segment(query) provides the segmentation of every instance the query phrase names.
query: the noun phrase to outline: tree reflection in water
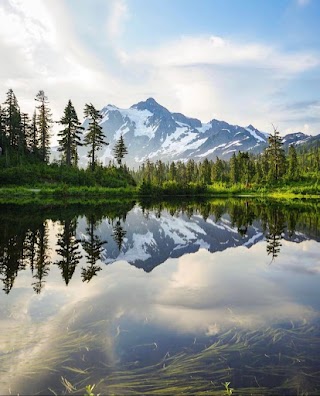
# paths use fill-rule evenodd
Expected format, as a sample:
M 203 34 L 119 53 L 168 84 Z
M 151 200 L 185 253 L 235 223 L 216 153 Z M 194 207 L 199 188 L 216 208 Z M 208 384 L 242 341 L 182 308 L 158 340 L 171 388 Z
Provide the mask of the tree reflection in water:
M 68 285 L 73 275 L 76 268 L 83 256 L 81 254 L 79 250 L 79 242 L 76 238 L 77 218 L 69 219 L 61 222 L 62 230 L 57 236 L 57 243 L 58 247 L 56 251 L 61 257 L 61 259 L 55 263 L 61 270 L 61 274 L 64 280 L 66 285 Z
M 100 221 L 93 214 L 87 217 L 87 223 L 88 225 L 86 229 L 87 237 L 82 242 L 82 247 L 86 253 L 87 267 L 82 267 L 81 275 L 83 282 L 88 282 L 102 269 L 101 266 L 96 264 L 100 258 L 103 250 L 103 245 L 108 241 L 102 241 L 96 234 L 96 230 L 98 225 Z
M 74 275 L 79 264 L 83 265 L 79 272 L 83 282 L 89 282 L 102 268 L 98 263 L 108 241 L 116 244 L 118 254 L 131 247 L 123 245 L 129 234 L 133 235 L 139 225 L 132 223 L 126 225 L 127 214 L 136 202 L 117 202 L 108 205 L 85 208 L 71 207 L 64 210 L 53 210 L 49 211 L 45 208 L 31 208 L 8 206 L 0 206 L 0 222 L 2 226 L 0 237 L 0 279 L 3 284 L 3 291 L 8 295 L 12 289 L 16 278 L 20 272 L 29 269 L 32 277 L 31 285 L 38 295 L 44 287 L 50 270 L 52 252 L 55 251 L 58 255 L 55 265 L 60 269 L 63 280 L 67 286 Z M 141 212 L 146 226 L 152 218 L 159 219 L 164 215 L 173 218 L 187 218 L 191 223 L 200 216 L 203 226 L 209 221 L 218 225 L 214 229 L 219 232 L 220 222 L 227 218 L 234 230 L 241 236 L 239 243 L 249 239 L 248 233 L 254 229 L 264 234 L 266 242 L 266 253 L 271 256 L 271 262 L 275 260 L 280 253 L 282 238 L 294 240 L 297 236 L 295 229 L 304 234 L 306 238 L 320 238 L 319 203 L 304 202 L 282 205 L 274 201 L 260 201 L 246 198 L 229 200 L 218 199 L 207 201 L 194 201 L 140 202 Z M 51 251 L 49 245 L 49 232 L 52 223 L 60 226 L 60 230 L 56 235 L 56 244 Z M 86 219 L 86 226 L 80 241 L 77 238 L 78 220 L 84 215 Z M 103 222 L 111 224 L 102 236 L 99 226 Z M 198 242 L 190 239 L 189 244 L 195 244 Z M 157 237 L 166 238 L 165 232 Z

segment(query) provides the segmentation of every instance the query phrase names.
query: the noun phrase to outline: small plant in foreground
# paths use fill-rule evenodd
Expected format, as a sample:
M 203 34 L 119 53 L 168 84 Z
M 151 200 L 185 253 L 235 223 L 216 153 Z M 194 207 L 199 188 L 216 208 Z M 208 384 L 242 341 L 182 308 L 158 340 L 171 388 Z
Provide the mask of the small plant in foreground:
M 83 395 L 86 396 L 100 396 L 98 395 L 100 394 L 96 395 L 93 393 L 93 389 L 95 388 L 95 384 L 91 385 L 88 385 L 85 387 L 86 391 L 87 392 Z
M 225 387 L 225 390 L 224 395 L 231 396 L 233 393 L 234 388 L 233 390 L 233 388 L 229 388 L 230 382 L 226 382 L 221 384 Z

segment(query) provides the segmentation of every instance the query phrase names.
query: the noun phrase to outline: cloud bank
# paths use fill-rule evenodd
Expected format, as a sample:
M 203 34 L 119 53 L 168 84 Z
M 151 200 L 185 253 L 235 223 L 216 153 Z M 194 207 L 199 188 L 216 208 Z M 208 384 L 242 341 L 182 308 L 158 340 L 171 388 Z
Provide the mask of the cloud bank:
M 99 108 L 109 103 L 125 107 L 151 96 L 173 111 L 178 111 L 205 121 L 216 118 L 240 125 L 252 124 L 262 130 L 271 131 L 273 122 L 284 133 L 301 130 L 315 135 L 320 129 L 319 105 L 291 108 L 301 102 L 313 102 L 318 98 L 310 97 L 293 97 L 296 93 L 295 86 L 305 84 L 305 93 L 311 83 L 306 78 L 313 72 L 313 79 L 319 82 L 320 76 L 314 72 L 320 68 L 320 54 L 310 50 L 288 52 L 272 44 L 252 41 L 243 43 L 234 39 L 212 35 L 184 36 L 172 39 L 153 48 L 125 48 L 125 24 L 130 22 L 131 12 L 125 0 L 113 0 L 106 9 L 105 25 L 91 28 L 101 29 L 101 40 L 114 40 L 103 54 L 96 51 L 76 33 L 74 20 L 78 17 L 75 9 L 72 16 L 64 1 L 46 0 L 31 0 L 27 2 L 20 0 L 8 0 L 0 4 L 0 45 L 3 61 L 0 66 L 0 83 L 4 90 L 13 89 L 23 110 L 32 113 L 34 106 L 34 96 L 42 88 L 48 96 L 55 120 L 59 119 L 69 98 L 73 100 L 80 116 L 85 103 L 92 102 Z M 6 91 L 0 93 L 3 102 Z

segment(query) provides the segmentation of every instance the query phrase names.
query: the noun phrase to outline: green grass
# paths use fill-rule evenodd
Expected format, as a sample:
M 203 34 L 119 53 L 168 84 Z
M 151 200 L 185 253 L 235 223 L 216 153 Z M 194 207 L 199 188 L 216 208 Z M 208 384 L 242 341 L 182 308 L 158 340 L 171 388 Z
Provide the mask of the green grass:
M 261 185 L 255 184 L 247 186 L 244 184 L 233 184 L 221 182 L 206 186 L 195 184 L 190 184 L 184 187 L 179 186 L 175 183 L 165 183 L 163 187 L 151 185 L 147 185 L 137 187 L 130 185 L 116 187 L 112 187 L 97 185 L 83 185 L 77 186 L 66 183 L 54 183 L 41 185 L 19 186 L 15 185 L 3 187 L 0 187 L 0 203 L 11 203 L 19 201 L 42 203 L 49 200 L 51 201 L 60 200 L 76 202 L 88 201 L 97 199 L 101 200 L 105 200 L 116 197 L 138 198 L 136 197 L 166 198 L 183 196 L 188 197 L 212 197 L 219 196 L 223 197 L 238 196 L 244 196 L 267 197 L 279 199 L 302 198 L 320 198 L 320 184 L 317 182 L 300 181 L 302 182 L 281 183 L 274 185 Z
M 137 195 L 136 188 L 131 186 L 127 187 L 113 188 L 94 186 L 84 186 L 78 187 L 63 185 L 58 186 L 53 186 L 40 188 L 12 187 L 0 188 L 0 203 L 31 204 L 29 203 L 46 204 L 64 203 L 73 204 L 77 203 L 84 204 L 95 204 L 98 202 L 105 202 L 114 198 L 126 198 L 131 199 Z
M 207 187 L 207 191 L 209 194 L 220 195 L 241 195 L 245 194 L 249 195 L 268 196 L 309 196 L 320 197 L 320 184 L 316 181 L 303 181 L 299 182 L 281 183 L 273 185 L 264 185 L 254 184 L 247 186 L 243 184 L 215 183 Z

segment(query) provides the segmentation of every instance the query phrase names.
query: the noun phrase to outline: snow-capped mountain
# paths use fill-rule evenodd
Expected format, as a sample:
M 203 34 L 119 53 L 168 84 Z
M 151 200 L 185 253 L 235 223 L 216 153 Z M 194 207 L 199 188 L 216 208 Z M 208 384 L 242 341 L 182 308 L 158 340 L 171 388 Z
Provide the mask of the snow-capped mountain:
M 161 216 L 156 211 L 145 212 L 137 205 L 127 215 L 125 223 L 121 222 L 125 235 L 120 251 L 114 237 L 114 225 L 107 219 L 100 223 L 99 227 L 96 231 L 96 235 L 105 242 L 101 260 L 108 265 L 119 260 L 124 260 L 138 268 L 142 268 L 145 272 L 149 272 L 169 258 L 178 258 L 187 253 L 192 253 L 204 248 L 211 252 L 223 251 L 228 248 L 234 248 L 240 246 L 250 247 L 265 238 L 262 223 L 257 219 L 241 233 L 231 222 L 229 215 L 225 214 L 218 220 L 211 214 L 206 220 L 199 214 L 189 216 L 184 213 L 172 215 L 166 210 L 161 211 Z M 283 237 L 297 243 L 310 238 L 304 232 L 296 232 L 293 236 L 289 236 L 284 232 Z M 80 240 L 86 239 L 86 223 L 83 218 L 78 224 L 77 236 Z
M 172 113 L 153 99 L 153 97 L 132 106 L 128 109 L 121 109 L 112 105 L 105 106 L 101 111 L 102 119 L 100 123 L 109 144 L 98 153 L 98 157 L 103 164 L 107 164 L 113 160 L 113 146 L 122 134 L 129 152 L 124 161 L 131 167 L 137 167 L 148 159 L 154 161 L 160 159 L 165 162 L 178 160 L 187 161 L 191 159 L 201 161 L 205 158 L 214 160 L 218 157 L 226 160 L 239 151 L 247 151 L 253 153 L 260 153 L 267 146 L 268 134 L 260 131 L 251 125 L 243 127 L 214 119 L 207 123 L 203 123 L 197 119 L 187 117 L 180 113 Z M 311 137 L 302 133 L 297 133 L 284 136 L 284 144 L 288 145 L 292 143 L 306 142 Z M 88 160 L 86 147 L 80 147 L 79 152 L 79 160 L 80 166 L 85 166 Z M 85 120 L 83 126 L 88 128 L 88 120 Z
M 285 147 L 288 146 L 292 145 L 290 144 L 298 145 L 306 143 L 310 138 L 312 136 L 308 135 L 307 135 L 301 132 L 299 132 L 295 133 L 287 134 L 282 140 L 283 143 Z

